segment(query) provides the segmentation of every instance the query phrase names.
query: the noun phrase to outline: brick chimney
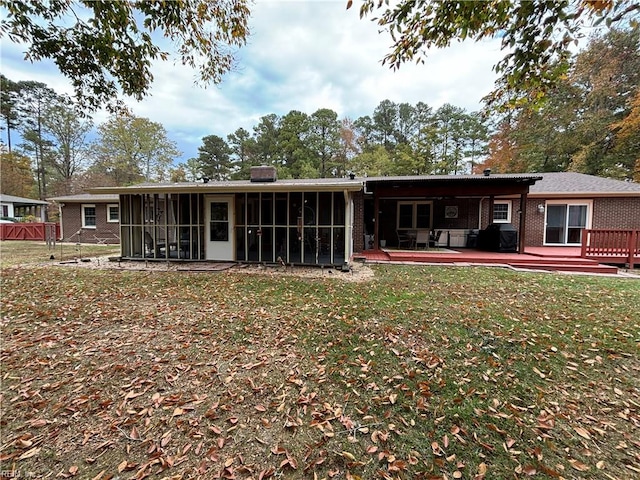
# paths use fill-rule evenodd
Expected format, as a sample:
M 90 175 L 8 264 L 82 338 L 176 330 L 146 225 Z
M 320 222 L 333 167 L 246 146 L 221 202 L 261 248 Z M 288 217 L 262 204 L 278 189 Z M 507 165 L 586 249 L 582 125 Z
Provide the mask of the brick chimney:
M 250 169 L 250 182 L 276 182 L 277 178 L 276 168 L 272 166 L 266 166 L 252 166 Z

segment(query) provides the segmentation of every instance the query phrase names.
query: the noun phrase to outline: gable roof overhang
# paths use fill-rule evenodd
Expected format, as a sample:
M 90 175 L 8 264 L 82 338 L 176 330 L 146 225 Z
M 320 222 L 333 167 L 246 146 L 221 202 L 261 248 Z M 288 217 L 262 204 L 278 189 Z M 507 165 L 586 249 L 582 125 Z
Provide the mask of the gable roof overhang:
M 299 192 L 348 191 L 355 192 L 363 189 L 363 179 L 353 179 L 331 178 L 329 179 L 285 179 L 272 182 L 227 181 L 169 183 L 157 183 L 141 184 L 124 187 L 98 187 L 88 190 L 93 194 L 166 194 L 187 193 L 222 194 L 260 192 Z
M 58 203 L 118 203 L 119 199 L 119 196 L 115 194 L 86 194 L 81 194 L 53 197 L 49 198 L 49 200 Z
M 365 184 L 365 192 L 374 194 L 380 197 L 411 196 L 444 197 L 476 197 L 523 194 L 527 194 L 531 186 L 543 178 L 539 175 L 531 174 L 494 174 L 490 175 L 445 175 L 393 177 L 377 177 L 367 178 Z
M 39 206 L 48 205 L 47 201 L 32 199 L 16 196 L 4 194 L 0 194 L 0 203 L 11 203 L 15 206 Z

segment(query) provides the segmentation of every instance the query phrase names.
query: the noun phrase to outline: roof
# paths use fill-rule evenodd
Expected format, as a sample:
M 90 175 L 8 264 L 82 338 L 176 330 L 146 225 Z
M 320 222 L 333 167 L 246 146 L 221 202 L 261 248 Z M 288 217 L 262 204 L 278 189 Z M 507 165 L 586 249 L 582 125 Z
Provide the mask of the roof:
M 363 188 L 363 179 L 339 178 L 318 178 L 314 179 L 281 179 L 271 182 L 252 182 L 248 180 L 226 181 L 194 182 L 162 183 L 145 183 L 124 187 L 98 187 L 88 190 L 94 194 L 120 194 L 143 193 L 225 193 L 249 192 L 254 191 L 260 192 L 295 191 L 341 191 L 345 190 L 358 191 Z
M 32 199 L 10 195 L 4 194 L 0 194 L 0 202 L 7 203 L 11 203 L 21 205 L 48 205 L 47 201 Z
M 616 197 L 640 196 L 640 183 L 624 181 L 573 172 L 539 173 L 542 179 L 530 188 L 530 196 L 539 197 L 547 196 L 582 197 Z
M 48 200 L 53 201 L 59 203 L 118 203 L 120 197 L 116 194 L 94 194 L 85 193 L 81 194 L 71 195 L 65 196 L 53 197 Z
M 386 182 L 412 182 L 416 181 L 441 182 L 445 183 L 452 182 L 485 182 L 500 181 L 504 180 L 509 181 L 528 181 L 533 182 L 541 179 L 543 175 L 535 173 L 520 173 L 516 174 L 491 174 L 487 175 L 481 174 L 445 175 L 402 176 L 393 176 L 371 177 L 366 178 L 367 182 L 383 183 Z
M 508 174 L 398 176 L 342 178 L 294 179 L 282 179 L 272 182 L 252 182 L 248 180 L 199 182 L 161 183 L 146 183 L 124 187 L 99 187 L 91 189 L 92 194 L 87 194 L 54 198 L 50 200 L 71 202 L 75 201 L 117 201 L 117 194 L 142 193 L 233 193 L 257 191 L 263 192 L 292 191 L 361 191 L 365 184 L 375 185 L 394 184 L 407 185 L 411 183 L 422 185 L 427 184 L 444 188 L 452 184 L 460 186 L 471 184 L 478 186 L 503 183 L 511 185 L 520 184 L 530 184 L 529 196 L 538 197 L 633 197 L 640 196 L 640 184 L 572 172 L 556 172 L 554 173 L 530 173 Z

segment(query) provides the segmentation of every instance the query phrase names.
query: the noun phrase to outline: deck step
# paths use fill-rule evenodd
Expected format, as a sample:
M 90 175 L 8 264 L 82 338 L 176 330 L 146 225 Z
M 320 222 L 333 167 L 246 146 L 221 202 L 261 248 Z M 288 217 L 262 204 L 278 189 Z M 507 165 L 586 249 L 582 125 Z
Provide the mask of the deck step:
M 509 262 L 509 265 L 516 268 L 551 271 L 576 272 L 590 273 L 609 274 L 618 274 L 618 268 L 613 266 L 599 264 L 595 263 L 591 265 L 586 265 L 563 263 L 537 263 L 533 264 L 529 262 Z

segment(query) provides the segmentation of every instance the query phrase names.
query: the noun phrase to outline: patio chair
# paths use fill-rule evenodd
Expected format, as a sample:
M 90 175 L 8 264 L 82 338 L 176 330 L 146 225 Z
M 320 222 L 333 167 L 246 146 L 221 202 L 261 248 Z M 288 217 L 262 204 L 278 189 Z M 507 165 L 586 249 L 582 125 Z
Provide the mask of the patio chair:
M 438 230 L 436 231 L 431 233 L 430 237 L 429 238 L 429 248 L 434 248 L 438 246 L 442 232 L 442 230 Z
M 418 249 L 420 245 L 424 245 L 424 249 L 427 249 L 430 245 L 430 238 L 429 231 L 427 230 L 419 230 L 417 233 L 415 241 L 415 248 Z
M 164 257 L 166 250 L 166 243 L 157 243 L 154 247 L 154 242 L 153 238 L 149 232 L 145 231 L 144 233 L 145 253 L 145 257 L 154 257 L 154 252 L 156 257 Z
M 412 248 L 413 244 L 414 237 L 411 236 L 407 231 L 403 231 L 397 230 L 398 248 L 404 247 L 411 248 Z

